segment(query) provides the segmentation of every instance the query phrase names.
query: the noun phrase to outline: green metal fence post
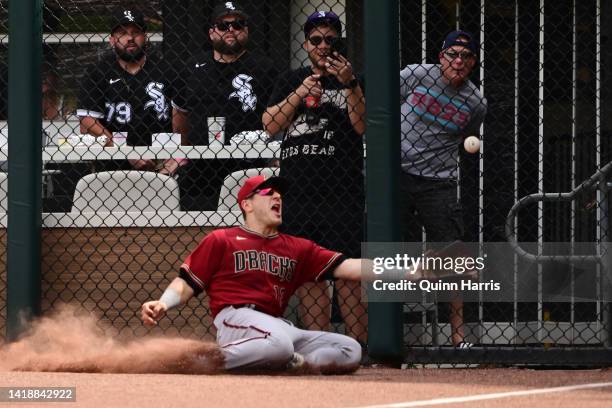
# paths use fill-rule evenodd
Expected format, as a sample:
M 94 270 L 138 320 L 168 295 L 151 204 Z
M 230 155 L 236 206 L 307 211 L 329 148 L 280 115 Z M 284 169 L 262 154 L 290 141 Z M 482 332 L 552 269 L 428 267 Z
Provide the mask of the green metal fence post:
M 365 0 L 364 16 L 365 30 L 365 53 L 367 113 L 367 175 L 366 179 L 367 191 L 367 238 L 369 242 L 391 242 L 398 241 L 400 237 L 398 224 L 399 216 L 397 195 L 400 152 L 400 111 L 399 88 L 399 32 L 398 13 L 399 9 L 397 0 Z M 401 355 L 403 330 L 402 323 L 401 305 L 396 303 L 369 303 L 369 353 L 375 357 L 389 359 L 399 359 Z
M 42 145 L 41 128 L 42 104 L 41 97 L 42 21 L 42 0 L 22 0 L 11 2 L 9 6 L 9 87 L 8 120 L 9 126 L 8 207 L 7 274 L 7 339 L 14 340 L 26 327 L 27 319 L 40 313 L 41 249 L 41 151 Z

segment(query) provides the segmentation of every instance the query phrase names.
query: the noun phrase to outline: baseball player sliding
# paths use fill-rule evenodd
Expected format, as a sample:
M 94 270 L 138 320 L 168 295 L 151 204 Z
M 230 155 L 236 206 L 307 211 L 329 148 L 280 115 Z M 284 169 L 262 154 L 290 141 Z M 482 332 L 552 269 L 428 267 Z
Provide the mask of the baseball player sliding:
M 206 236 L 180 267 L 179 276 L 172 281 L 159 300 L 146 302 L 142 305 L 141 316 L 145 325 L 154 325 L 168 310 L 184 303 L 193 296 L 206 290 L 210 298 L 210 306 L 217 331 L 217 341 L 224 356 L 226 369 L 247 368 L 296 369 L 306 364 L 325 373 L 344 373 L 354 371 L 358 368 L 361 356 L 361 345 L 350 337 L 335 333 L 299 329 L 281 318 L 290 298 L 299 286 L 305 283 L 332 278 L 336 279 L 361 280 L 363 262 L 365 271 L 371 271 L 369 259 L 348 259 L 341 253 L 322 248 L 312 241 L 277 232 L 282 220 L 282 197 L 288 190 L 288 181 L 281 177 L 266 178 L 260 175 L 246 180 L 239 191 L 237 199 L 244 217 L 244 226 L 216 230 Z M 423 278 L 424 273 L 409 275 L 407 279 Z

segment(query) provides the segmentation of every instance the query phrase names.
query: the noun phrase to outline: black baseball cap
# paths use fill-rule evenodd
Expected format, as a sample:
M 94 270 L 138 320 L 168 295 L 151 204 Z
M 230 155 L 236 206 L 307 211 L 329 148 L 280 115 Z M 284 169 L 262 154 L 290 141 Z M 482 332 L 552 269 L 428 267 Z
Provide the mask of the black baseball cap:
M 144 31 L 146 30 L 146 25 L 143 14 L 139 10 L 125 9 L 118 9 L 113 13 L 112 18 L 111 33 L 115 31 L 118 27 L 133 24 L 137 26 Z
M 222 18 L 229 15 L 237 15 L 243 18 L 248 20 L 249 16 L 244 12 L 244 8 L 234 1 L 227 1 L 219 3 L 215 7 L 211 15 L 211 23 L 215 23 Z
M 342 35 L 342 25 L 340 19 L 336 13 L 329 11 L 316 11 L 309 16 L 304 26 L 304 33 L 307 38 L 313 28 L 323 25 L 327 25 L 333 28 L 337 31 L 338 35 Z
M 441 51 L 443 51 L 451 47 L 456 45 L 463 46 L 467 48 L 475 54 L 479 53 L 478 52 L 478 46 L 472 34 L 466 31 L 461 30 L 457 30 L 449 33 L 446 37 L 443 43 Z

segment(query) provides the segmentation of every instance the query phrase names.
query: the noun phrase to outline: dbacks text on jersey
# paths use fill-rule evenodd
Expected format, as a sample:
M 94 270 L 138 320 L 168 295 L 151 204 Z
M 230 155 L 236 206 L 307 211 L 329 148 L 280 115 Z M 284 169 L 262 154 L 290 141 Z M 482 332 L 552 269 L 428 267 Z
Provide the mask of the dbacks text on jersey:
M 234 252 L 234 273 L 239 273 L 247 271 L 260 271 L 268 273 L 278 277 L 282 283 L 282 281 L 288 282 L 292 280 L 297 264 L 296 260 L 286 257 L 279 256 L 262 251 L 252 250 L 243 250 Z

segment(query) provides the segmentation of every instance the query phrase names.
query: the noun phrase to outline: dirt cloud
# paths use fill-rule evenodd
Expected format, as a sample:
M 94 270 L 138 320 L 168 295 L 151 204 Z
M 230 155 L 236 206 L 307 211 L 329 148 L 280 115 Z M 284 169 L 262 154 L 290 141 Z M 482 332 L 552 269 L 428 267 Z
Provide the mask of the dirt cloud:
M 55 313 L 47 317 L 43 317 L 33 323 L 32 328 L 16 342 L 0 346 L 0 371 L 88 372 L 97 373 L 169 373 L 192 374 L 212 374 L 221 370 L 223 359 L 222 355 L 216 344 L 183 338 L 149 337 L 126 339 L 119 340 L 108 334 L 111 330 L 106 330 L 94 315 L 71 306 L 63 306 Z

